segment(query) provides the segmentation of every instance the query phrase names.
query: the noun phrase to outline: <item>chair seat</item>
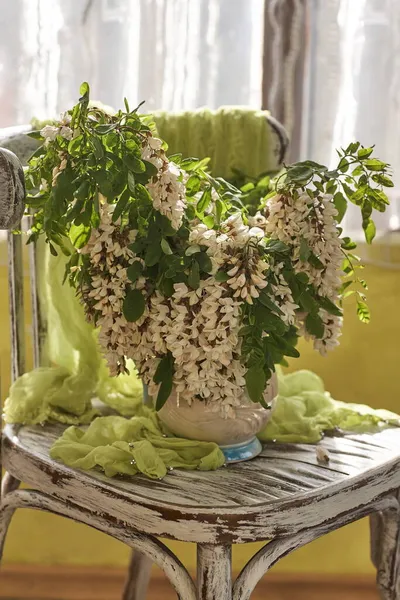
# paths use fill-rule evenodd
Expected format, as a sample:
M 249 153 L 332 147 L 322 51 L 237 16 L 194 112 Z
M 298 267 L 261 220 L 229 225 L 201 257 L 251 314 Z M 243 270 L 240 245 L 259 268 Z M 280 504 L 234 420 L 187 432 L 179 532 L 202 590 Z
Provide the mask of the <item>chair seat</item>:
M 375 434 L 349 435 L 341 437 L 326 437 L 321 444 L 329 453 L 329 461 L 325 464 L 318 463 L 315 445 L 266 443 L 260 456 L 250 461 L 232 465 L 214 472 L 174 470 L 161 481 L 155 481 L 143 476 L 107 478 L 100 472 L 85 472 L 72 469 L 51 459 L 49 453 L 50 446 L 63 430 L 62 425 L 30 426 L 15 426 L 7 425 L 3 432 L 3 465 L 15 477 L 42 491 L 89 510 L 107 513 L 144 533 L 176 539 L 204 543 L 244 542 L 269 539 L 279 535 L 289 535 L 344 514 L 358 506 L 365 505 L 400 487 L 400 429 L 388 429 Z

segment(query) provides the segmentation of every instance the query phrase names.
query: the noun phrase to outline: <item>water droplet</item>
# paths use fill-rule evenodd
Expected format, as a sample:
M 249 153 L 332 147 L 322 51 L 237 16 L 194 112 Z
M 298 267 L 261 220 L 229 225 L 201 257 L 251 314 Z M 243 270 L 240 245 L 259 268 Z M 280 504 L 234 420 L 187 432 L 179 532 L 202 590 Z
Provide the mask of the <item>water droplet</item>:
M 134 448 L 134 444 L 133 443 L 129 443 L 128 445 L 130 448 Z
M 169 471 L 173 471 L 175 469 L 171 466 L 167 466 L 167 470 Z

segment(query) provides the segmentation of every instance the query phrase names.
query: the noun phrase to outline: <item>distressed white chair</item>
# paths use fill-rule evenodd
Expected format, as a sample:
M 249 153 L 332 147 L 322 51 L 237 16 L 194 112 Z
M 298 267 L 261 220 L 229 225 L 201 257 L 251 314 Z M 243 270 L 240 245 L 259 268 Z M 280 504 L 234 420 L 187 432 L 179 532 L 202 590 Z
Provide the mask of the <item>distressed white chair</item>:
M 316 538 L 363 517 L 371 516 L 372 558 L 377 568 L 377 583 L 383 600 L 400 600 L 400 520 L 399 516 L 400 460 L 400 429 L 391 429 L 372 435 L 351 435 L 324 438 L 324 447 L 329 451 L 330 459 L 327 464 L 318 464 L 314 445 L 266 444 L 261 455 L 256 459 L 213 472 L 172 471 L 163 481 L 152 481 L 142 476 L 109 479 L 99 472 L 83 472 L 69 468 L 52 460 L 48 449 L 64 428 L 60 425 L 30 426 L 6 425 L 2 433 L 2 460 L 6 473 L 3 479 L 0 512 L 0 545 L 2 549 L 10 521 L 15 510 L 21 508 L 34 508 L 57 514 L 91 526 L 134 548 L 123 600 L 144 600 L 152 563 L 160 566 L 174 587 L 180 600 L 247 600 L 259 580 L 279 559 Z M 9 235 L 9 265 L 12 366 L 13 380 L 25 371 L 22 254 L 21 237 Z M 157 537 L 196 543 L 198 556 L 197 579 L 196 584 L 178 558 Z M 233 584 L 231 571 L 231 553 L 232 543 L 270 541 L 246 565 Z M 34 346 L 34 363 L 39 365 L 40 347 L 43 331 L 36 290 L 36 251 L 31 247 L 31 276 Z M 18 489 L 21 480 L 31 489 Z

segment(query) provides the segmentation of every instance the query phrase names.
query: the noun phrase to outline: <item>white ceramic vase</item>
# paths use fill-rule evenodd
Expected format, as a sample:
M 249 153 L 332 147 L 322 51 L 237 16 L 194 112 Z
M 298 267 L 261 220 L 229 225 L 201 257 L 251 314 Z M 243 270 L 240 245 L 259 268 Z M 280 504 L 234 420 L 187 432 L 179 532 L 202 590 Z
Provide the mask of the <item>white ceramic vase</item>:
M 256 436 L 266 424 L 272 409 L 265 409 L 261 405 L 251 402 L 245 393 L 239 406 L 233 408 L 233 416 L 227 416 L 221 412 L 210 409 L 204 401 L 194 400 L 190 405 L 185 401 L 177 401 L 176 395 L 173 391 L 166 403 L 158 413 L 159 417 L 164 425 L 176 436 L 201 441 L 215 442 L 222 448 L 228 462 L 236 462 L 255 457 L 261 450 L 261 445 Z M 266 403 L 271 404 L 277 394 L 277 377 L 274 372 L 263 395 Z

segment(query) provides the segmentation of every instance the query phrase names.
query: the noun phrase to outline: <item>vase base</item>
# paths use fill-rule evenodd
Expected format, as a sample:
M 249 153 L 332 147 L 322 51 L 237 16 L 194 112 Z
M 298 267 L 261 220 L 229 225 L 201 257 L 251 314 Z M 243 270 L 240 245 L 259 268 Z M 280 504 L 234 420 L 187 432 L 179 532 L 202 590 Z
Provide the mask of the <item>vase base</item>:
M 220 446 L 221 449 L 226 459 L 227 464 L 245 461 L 249 460 L 259 455 L 262 450 L 262 446 L 259 440 L 255 437 L 247 441 L 239 444 L 237 444 Z

